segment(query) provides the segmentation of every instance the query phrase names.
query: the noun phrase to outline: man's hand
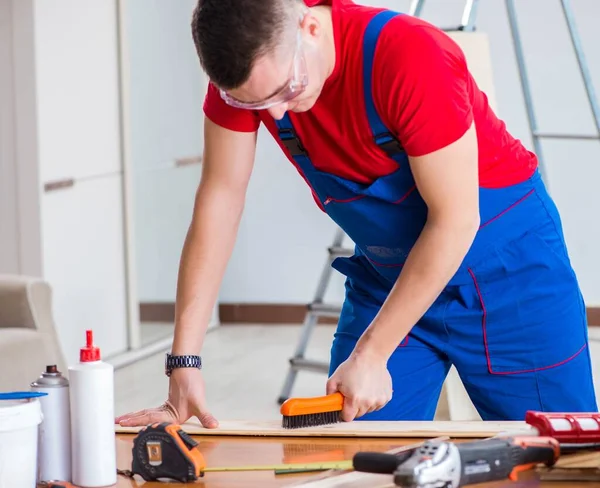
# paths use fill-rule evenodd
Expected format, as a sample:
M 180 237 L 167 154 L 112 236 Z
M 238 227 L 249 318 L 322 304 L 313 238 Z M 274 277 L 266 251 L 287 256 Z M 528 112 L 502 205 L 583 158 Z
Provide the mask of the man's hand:
M 195 415 L 205 428 L 218 428 L 218 422 L 208 410 L 205 398 L 205 386 L 201 371 L 194 368 L 174 369 L 170 377 L 169 399 L 160 407 L 125 414 L 115 418 L 115 423 L 128 427 L 139 426 L 144 426 L 154 423 L 166 422 L 182 424 Z
M 344 407 L 341 415 L 343 420 L 349 422 L 366 414 L 383 408 L 392 398 L 392 380 L 387 368 L 387 360 L 381 356 L 353 353 L 348 359 L 339 366 L 327 382 L 327 395 L 339 391 L 344 397 Z

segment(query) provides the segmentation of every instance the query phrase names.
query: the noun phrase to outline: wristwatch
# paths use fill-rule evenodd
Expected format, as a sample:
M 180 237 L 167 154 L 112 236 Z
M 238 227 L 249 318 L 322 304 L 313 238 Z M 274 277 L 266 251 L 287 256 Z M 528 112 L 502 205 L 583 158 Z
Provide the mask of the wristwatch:
M 202 367 L 201 357 L 197 355 L 184 355 L 176 356 L 166 352 L 165 363 L 165 375 L 170 376 L 173 369 L 180 368 L 196 368 L 201 369 Z

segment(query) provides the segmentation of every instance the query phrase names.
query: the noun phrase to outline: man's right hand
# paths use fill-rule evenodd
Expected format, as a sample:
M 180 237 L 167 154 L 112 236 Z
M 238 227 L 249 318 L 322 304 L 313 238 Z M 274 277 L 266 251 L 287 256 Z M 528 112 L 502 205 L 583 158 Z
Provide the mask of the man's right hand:
M 218 427 L 218 422 L 208 410 L 205 397 L 205 385 L 201 370 L 194 368 L 181 368 L 173 370 L 170 379 L 168 400 L 160 407 L 127 413 L 116 418 L 115 423 L 125 427 L 145 426 L 154 423 L 166 422 L 182 424 L 194 416 L 198 418 L 203 427 L 211 429 Z

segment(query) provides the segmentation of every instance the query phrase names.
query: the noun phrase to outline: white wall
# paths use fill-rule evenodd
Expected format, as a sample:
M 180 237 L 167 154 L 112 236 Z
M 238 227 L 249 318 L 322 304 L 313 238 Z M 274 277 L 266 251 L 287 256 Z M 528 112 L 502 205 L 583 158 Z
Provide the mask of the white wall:
M 311 300 L 325 257 L 325 252 L 333 237 L 334 227 L 316 208 L 304 183 L 282 156 L 268 135 L 261 131 L 256 168 L 248 196 L 247 206 L 239 238 L 221 292 L 222 302 L 277 302 L 304 303 Z M 594 128 L 558 0 L 528 0 L 516 4 L 540 129 L 548 132 L 593 133 Z M 560 208 L 571 253 L 588 305 L 600 305 L 600 253 L 596 252 L 600 236 L 600 228 L 597 224 L 600 210 L 600 195 L 596 190 L 600 175 L 600 142 L 550 141 L 543 144 L 550 189 Z M 532 146 L 509 28 L 503 0 L 479 1 L 478 30 L 489 34 L 499 115 L 505 120 L 511 132 L 528 146 Z M 596 87 L 600 93 L 600 57 L 596 46 L 600 45 L 600 3 L 596 0 L 573 0 L 576 18 Z M 464 0 L 427 0 L 423 15 L 425 19 L 443 27 L 459 25 L 464 5 Z M 360 2 L 407 11 L 409 0 L 367 0 Z M 330 295 L 331 300 L 343 299 L 342 279 L 336 275 Z

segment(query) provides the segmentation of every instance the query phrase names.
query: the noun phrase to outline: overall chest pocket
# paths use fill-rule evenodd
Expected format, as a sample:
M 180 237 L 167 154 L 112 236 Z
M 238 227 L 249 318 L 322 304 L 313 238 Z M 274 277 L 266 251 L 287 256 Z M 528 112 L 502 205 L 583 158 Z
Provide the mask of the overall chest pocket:
M 367 198 L 383 202 L 394 205 L 399 205 L 405 202 L 422 205 L 423 203 L 411 174 L 403 169 L 400 169 L 390 174 L 379 177 L 371 183 L 366 185 L 346 180 L 333 176 L 327 184 L 323 185 L 322 193 L 324 205 L 337 204 L 346 204 Z

